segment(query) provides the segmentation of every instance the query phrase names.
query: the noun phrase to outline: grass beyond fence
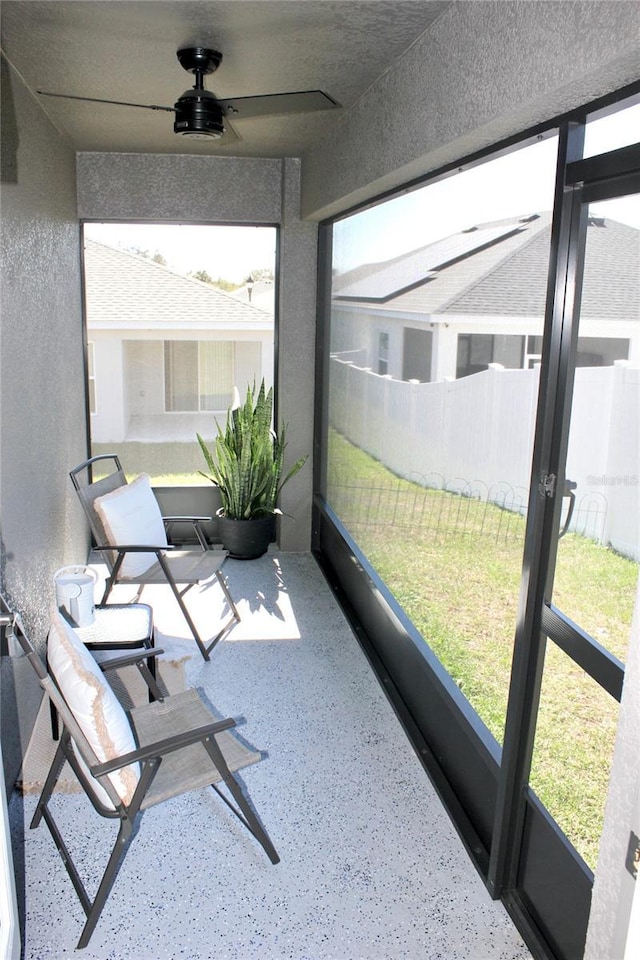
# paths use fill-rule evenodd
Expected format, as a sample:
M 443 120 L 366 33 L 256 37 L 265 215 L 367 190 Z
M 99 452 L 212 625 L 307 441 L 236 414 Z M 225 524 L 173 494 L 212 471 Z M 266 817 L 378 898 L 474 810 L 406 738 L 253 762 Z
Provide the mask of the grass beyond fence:
M 386 584 L 497 740 L 502 743 L 517 613 L 526 520 L 522 514 L 467 496 L 425 487 L 400 479 L 342 437 L 331 435 L 328 476 L 328 500 Z M 589 865 L 595 867 L 619 705 L 550 641 L 546 656 L 531 783 L 536 792 Z M 625 660 L 638 572 L 638 565 L 587 539 L 569 533 L 560 541 L 553 602 L 621 659 Z M 505 492 L 505 504 L 520 511 L 525 505 L 517 491 Z M 472 494 L 472 483 L 461 486 Z
M 167 442 L 145 443 L 133 441 L 109 444 L 92 444 L 92 456 L 103 454 L 118 454 L 128 479 L 132 479 L 141 473 L 149 474 L 154 486 L 184 486 L 201 485 L 209 482 L 198 472 L 207 468 L 198 443 L 195 438 L 192 442 Z

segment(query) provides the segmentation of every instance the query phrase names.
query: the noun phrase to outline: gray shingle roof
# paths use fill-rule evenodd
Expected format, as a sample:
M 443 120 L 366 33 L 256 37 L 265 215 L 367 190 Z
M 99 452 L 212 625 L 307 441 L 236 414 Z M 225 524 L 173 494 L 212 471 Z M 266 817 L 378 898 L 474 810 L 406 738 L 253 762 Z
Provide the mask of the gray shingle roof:
M 337 278 L 334 299 L 343 300 L 343 290 L 381 290 L 375 274 L 382 276 L 387 289 L 395 282 L 397 295 L 386 297 L 384 303 L 375 303 L 363 295 L 368 310 L 393 310 L 429 316 L 438 315 L 541 317 L 544 313 L 552 215 L 543 213 L 534 218 L 522 217 L 481 225 L 477 231 L 496 230 L 493 245 L 469 249 L 465 255 L 435 271 L 425 271 L 422 281 L 406 292 L 407 264 L 413 269 L 418 258 L 427 264 L 433 244 L 380 264 L 367 264 Z M 608 219 L 591 219 L 587 233 L 587 256 L 581 314 L 584 319 L 639 320 L 640 230 Z
M 639 278 L 640 274 L 640 230 L 607 218 L 590 220 L 587 232 L 586 254 L 581 309 L 581 319 L 640 320 Z M 444 310 L 445 314 L 483 315 L 488 313 L 509 316 L 536 315 L 541 317 L 544 313 L 550 234 L 550 225 L 502 262 L 476 285 L 451 301 Z
M 238 300 L 206 283 L 183 276 L 145 257 L 110 247 L 88 239 L 85 245 L 85 264 L 87 299 L 87 321 L 89 327 L 139 327 L 145 329 L 210 326 L 234 329 L 268 329 L 273 323 L 273 319 L 266 311 Z

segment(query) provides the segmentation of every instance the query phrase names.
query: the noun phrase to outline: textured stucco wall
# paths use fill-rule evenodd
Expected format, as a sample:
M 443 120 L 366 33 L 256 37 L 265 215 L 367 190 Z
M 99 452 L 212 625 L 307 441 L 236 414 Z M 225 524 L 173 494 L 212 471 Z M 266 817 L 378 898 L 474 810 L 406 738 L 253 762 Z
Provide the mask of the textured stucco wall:
M 280 522 L 280 546 L 289 551 L 310 549 L 312 494 L 312 462 L 315 368 L 316 261 L 317 225 L 300 220 L 300 161 L 295 159 L 284 160 L 282 188 L 283 207 L 281 236 L 280 319 L 278 338 L 278 420 L 287 423 L 287 438 L 286 465 L 290 465 L 302 456 L 308 455 L 309 459 L 301 471 L 285 486 L 281 499 L 281 507 L 285 515 Z
M 298 160 L 219 158 L 155 155 L 80 153 L 77 159 L 79 216 L 84 219 L 110 219 L 197 222 L 270 223 L 280 225 L 280 280 L 277 334 L 277 363 L 279 418 L 288 422 L 288 463 L 311 451 L 313 432 L 316 242 L 316 225 L 300 221 L 300 164 Z M 311 541 L 312 470 L 310 464 L 285 488 L 281 506 L 288 515 L 280 524 L 279 543 L 284 550 L 309 550 Z
M 3 108 L 3 136 L 10 140 L 15 170 L 2 181 L 1 446 L 2 571 L 3 589 L 34 625 L 42 626 L 51 590 L 51 575 L 60 563 L 83 560 L 87 552 L 84 525 L 80 523 L 67 471 L 85 456 L 86 446 L 79 238 L 76 210 L 74 155 L 13 73 L 3 84 L 3 97 L 11 107 L 6 126 Z
M 640 5 L 636 2 L 525 0 L 479 1 L 453 4 L 387 73 L 383 75 L 345 115 L 339 128 L 303 158 L 303 215 L 321 219 L 352 206 L 621 87 L 640 77 Z
M 281 161 L 264 159 L 213 158 L 176 155 L 101 153 L 79 153 L 77 159 L 78 183 L 78 216 L 82 219 L 92 219 L 195 222 L 222 222 L 277 224 L 280 218 L 280 195 Z
M 79 251 L 76 211 L 74 155 L 47 120 L 17 78 L 3 63 L 2 102 L 2 185 L 0 376 L 0 511 L 2 523 L 1 590 L 10 603 L 22 613 L 33 639 L 42 644 L 46 633 L 49 603 L 53 596 L 52 575 L 62 564 L 86 559 L 87 537 L 67 471 L 85 456 L 86 443 Z M 40 697 L 31 670 L 24 660 L 2 659 L 2 739 L 7 782 L 12 785 Z

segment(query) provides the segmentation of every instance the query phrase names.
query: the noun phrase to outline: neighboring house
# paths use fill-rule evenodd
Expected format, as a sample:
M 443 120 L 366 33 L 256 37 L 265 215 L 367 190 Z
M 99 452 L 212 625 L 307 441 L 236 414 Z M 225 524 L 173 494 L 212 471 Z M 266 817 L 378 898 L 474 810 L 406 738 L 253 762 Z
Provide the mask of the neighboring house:
M 272 384 L 274 363 L 274 316 L 198 280 L 185 277 L 149 259 L 87 240 L 85 246 L 86 297 L 92 439 L 95 444 L 161 440 L 192 441 L 196 432 L 211 433 L 212 414 L 224 414 L 232 398 L 234 385 L 243 393 L 247 385 L 264 377 L 268 387 Z
M 240 287 L 230 292 L 230 296 L 243 302 L 248 303 L 265 311 L 273 316 L 275 313 L 275 285 L 273 280 L 261 279 L 254 281 L 248 281 Z
M 463 377 L 486 369 L 490 363 L 500 363 L 509 368 L 528 368 L 540 361 L 551 226 L 549 212 L 482 224 L 385 262 L 366 264 L 334 278 L 332 309 L 332 354 L 395 379 L 428 382 Z M 587 233 L 587 253 L 577 366 L 606 366 L 621 358 L 640 364 L 640 308 L 637 279 L 640 269 L 640 230 L 609 219 L 591 217 Z

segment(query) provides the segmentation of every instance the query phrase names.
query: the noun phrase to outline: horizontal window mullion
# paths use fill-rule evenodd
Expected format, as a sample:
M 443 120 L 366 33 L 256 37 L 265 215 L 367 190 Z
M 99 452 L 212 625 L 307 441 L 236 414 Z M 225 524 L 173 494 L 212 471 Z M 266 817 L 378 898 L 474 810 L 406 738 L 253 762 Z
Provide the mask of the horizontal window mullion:
M 613 178 L 584 184 L 582 188 L 582 201 L 587 203 L 610 200 L 640 192 L 640 171 L 636 171 Z
M 600 181 L 604 181 L 637 173 L 640 169 L 640 142 L 616 150 L 572 162 L 567 165 L 566 184 L 571 185 L 582 184 L 586 185 Z
M 620 702 L 625 671 L 624 664 L 572 621 L 551 603 L 543 606 L 541 627 L 544 634 L 560 647 L 566 654 L 616 700 Z

